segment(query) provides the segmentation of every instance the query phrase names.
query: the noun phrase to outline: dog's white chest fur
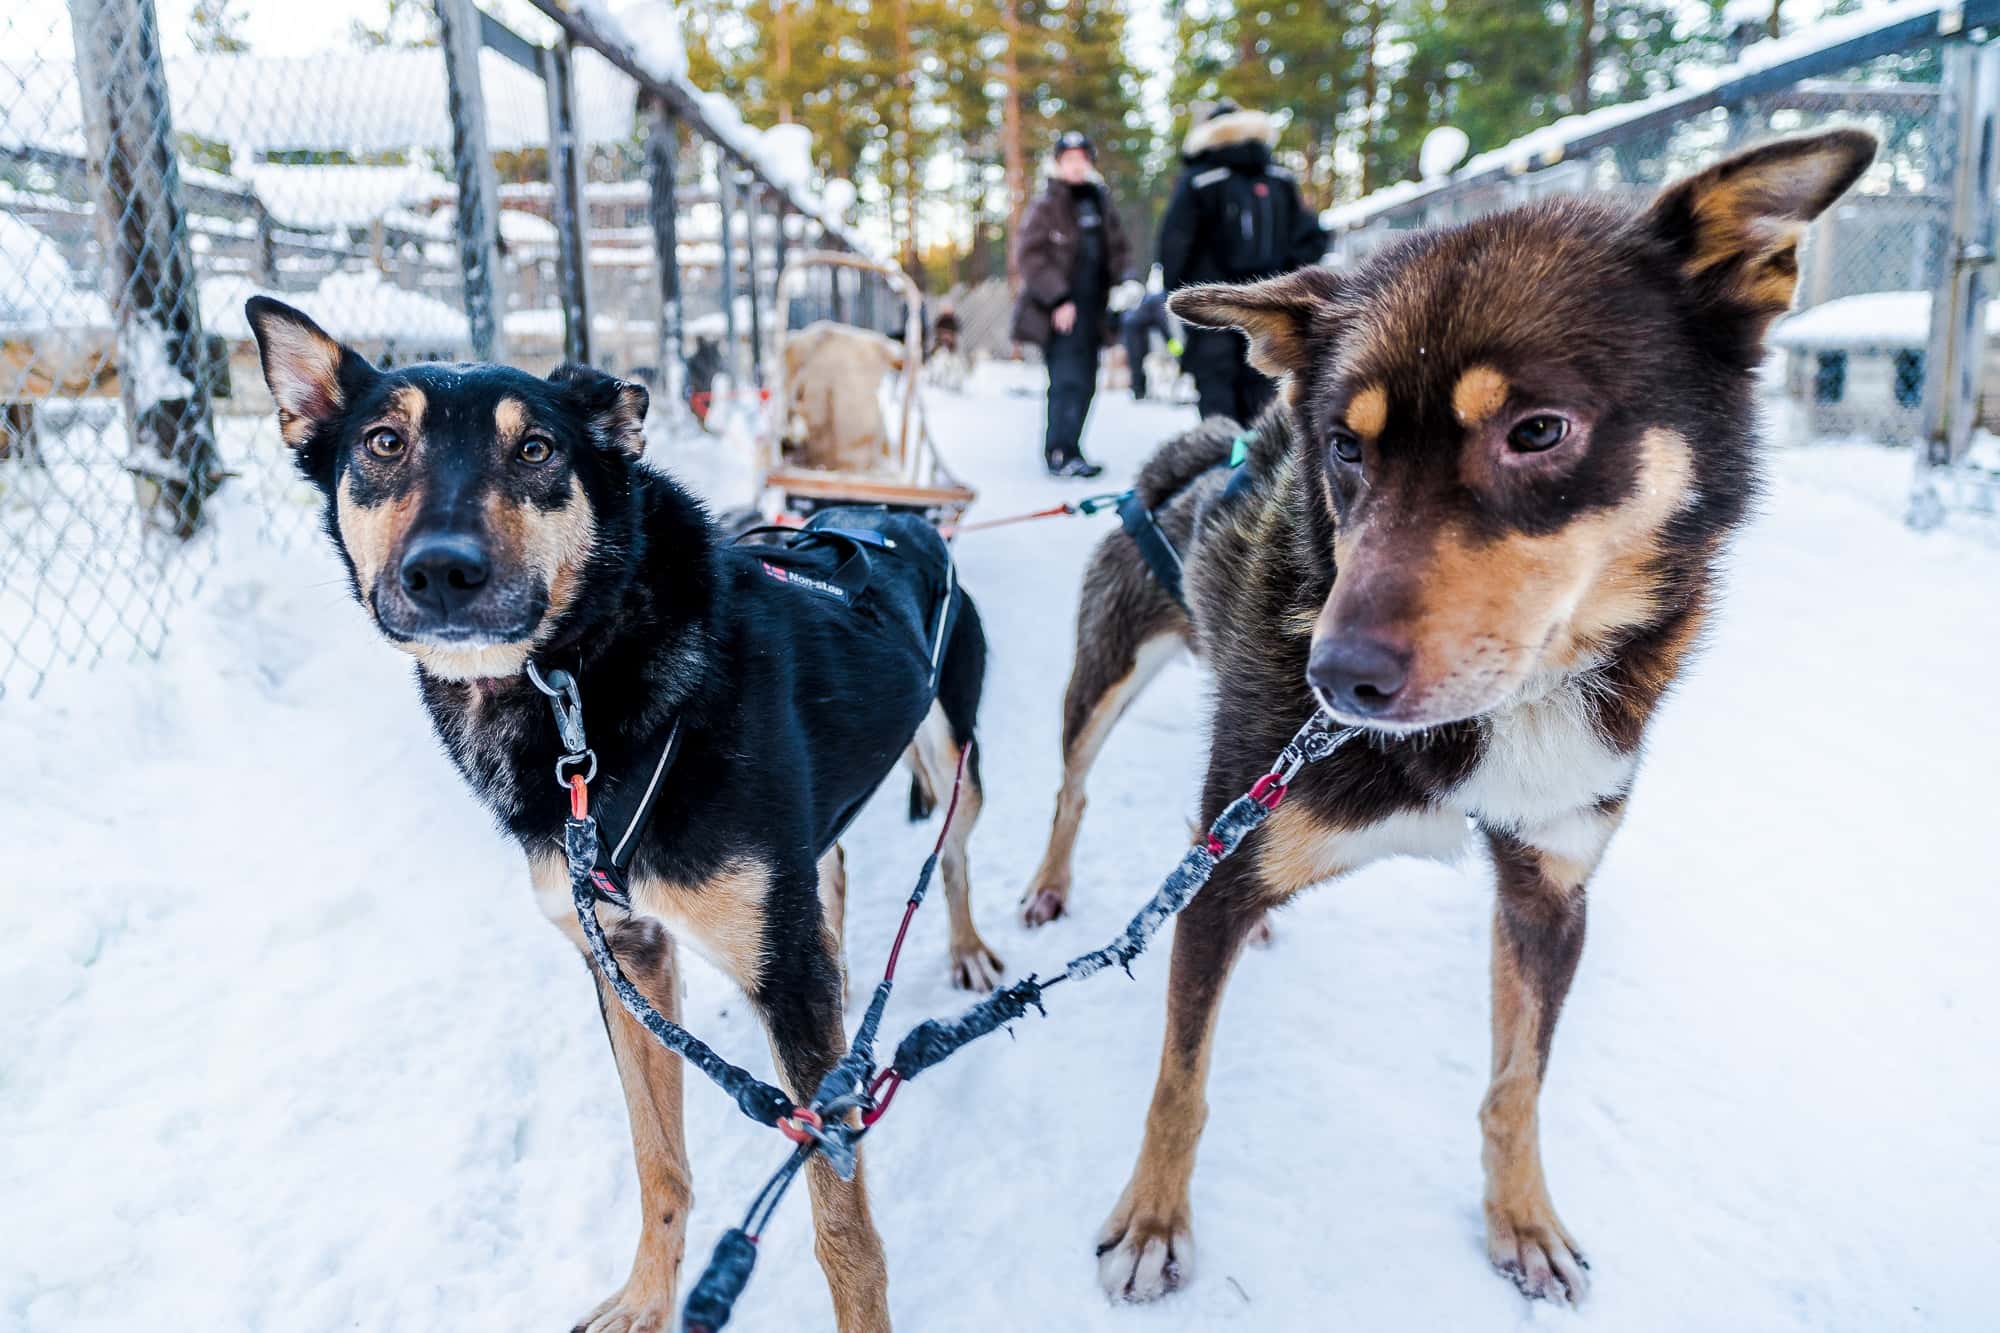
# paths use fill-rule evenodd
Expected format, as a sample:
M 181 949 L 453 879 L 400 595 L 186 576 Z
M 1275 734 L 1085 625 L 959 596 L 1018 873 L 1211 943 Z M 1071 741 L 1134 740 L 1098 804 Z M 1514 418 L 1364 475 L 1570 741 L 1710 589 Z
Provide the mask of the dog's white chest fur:
M 1447 803 L 1491 827 L 1522 831 L 1536 829 L 1626 790 L 1637 762 L 1637 754 L 1621 753 L 1606 743 L 1597 729 L 1581 685 L 1572 681 L 1533 701 L 1496 711 L 1485 720 L 1486 745 L 1477 768 L 1445 798 Z

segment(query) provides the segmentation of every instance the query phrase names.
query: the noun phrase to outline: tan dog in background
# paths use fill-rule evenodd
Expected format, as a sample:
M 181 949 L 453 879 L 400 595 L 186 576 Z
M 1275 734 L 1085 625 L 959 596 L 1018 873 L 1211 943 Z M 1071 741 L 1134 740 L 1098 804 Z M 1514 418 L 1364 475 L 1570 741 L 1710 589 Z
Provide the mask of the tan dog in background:
M 784 354 L 788 398 L 785 448 L 792 460 L 807 467 L 853 472 L 882 471 L 891 459 L 887 429 L 878 394 L 883 377 L 904 367 L 903 347 L 878 333 L 830 321 L 817 321 L 785 339 Z

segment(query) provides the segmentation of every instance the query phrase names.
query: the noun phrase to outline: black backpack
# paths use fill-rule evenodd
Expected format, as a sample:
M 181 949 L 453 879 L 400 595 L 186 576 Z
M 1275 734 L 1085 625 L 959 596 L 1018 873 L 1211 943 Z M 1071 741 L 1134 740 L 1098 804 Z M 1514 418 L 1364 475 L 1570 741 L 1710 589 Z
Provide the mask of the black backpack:
M 1285 239 L 1290 232 L 1291 196 L 1288 178 L 1270 170 L 1253 175 L 1224 167 L 1213 168 L 1196 176 L 1194 185 L 1212 196 L 1211 216 L 1215 224 L 1214 256 L 1226 279 L 1240 281 L 1274 274 L 1288 267 Z

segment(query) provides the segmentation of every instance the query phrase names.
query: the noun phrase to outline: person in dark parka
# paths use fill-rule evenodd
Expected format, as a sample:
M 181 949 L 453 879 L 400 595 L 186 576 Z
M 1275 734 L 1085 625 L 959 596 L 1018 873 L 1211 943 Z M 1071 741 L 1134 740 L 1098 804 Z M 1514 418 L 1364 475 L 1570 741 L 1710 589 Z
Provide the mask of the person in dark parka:
M 1146 359 L 1150 352 L 1152 338 L 1155 333 L 1171 348 L 1176 340 L 1175 321 L 1168 310 L 1164 291 L 1147 294 L 1137 305 L 1124 312 L 1121 321 L 1121 335 L 1130 369 L 1132 395 L 1135 400 L 1142 401 L 1148 397 L 1148 383 Z
M 1273 276 L 1322 260 L 1326 239 L 1315 215 L 1306 207 L 1293 176 L 1270 160 L 1279 127 L 1269 115 L 1224 102 L 1198 107 L 1182 150 L 1184 166 L 1162 222 L 1159 251 L 1166 291 L 1202 283 L 1238 283 Z M 1275 394 L 1275 384 L 1248 364 L 1246 340 L 1237 331 L 1188 328 L 1181 365 L 1196 378 L 1201 416 L 1224 416 L 1247 426 Z
M 1094 392 L 1100 349 L 1116 336 L 1116 322 L 1106 318 L 1112 290 L 1121 279 L 1129 279 L 1129 247 L 1109 193 L 1095 171 L 1094 150 L 1085 134 L 1068 130 L 1056 140 L 1055 169 L 1044 192 L 1029 206 L 1013 244 L 1022 286 L 1010 326 L 1013 340 L 1041 346 L 1049 377 L 1044 459 L 1052 476 L 1095 477 L 1103 468 L 1083 458 L 1079 440 Z

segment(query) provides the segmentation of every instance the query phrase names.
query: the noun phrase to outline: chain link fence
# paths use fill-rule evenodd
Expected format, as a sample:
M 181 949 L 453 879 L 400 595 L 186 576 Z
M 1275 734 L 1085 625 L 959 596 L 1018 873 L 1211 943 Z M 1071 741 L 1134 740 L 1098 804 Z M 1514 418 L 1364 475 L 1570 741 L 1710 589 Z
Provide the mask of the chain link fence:
M 31 694 L 56 670 L 161 652 L 177 612 L 239 542 L 282 555 L 317 539 L 317 497 L 292 471 L 242 308 L 248 295 L 265 292 L 295 305 L 379 366 L 493 355 L 539 373 L 575 355 L 653 386 L 664 435 L 692 425 L 719 391 L 753 413 L 780 321 L 866 313 L 871 293 L 810 293 L 779 312 L 776 276 L 788 248 L 855 244 L 803 189 L 810 162 L 740 122 L 726 101 L 692 90 L 676 63 L 678 47 L 540 0 L 384 5 L 324 49 L 266 51 L 213 20 L 162 33 L 151 0 L 25 0 L 0 9 L 0 700 Z M 562 145 L 574 145 L 581 201 L 563 183 Z M 472 218 L 458 217 L 469 181 Z

